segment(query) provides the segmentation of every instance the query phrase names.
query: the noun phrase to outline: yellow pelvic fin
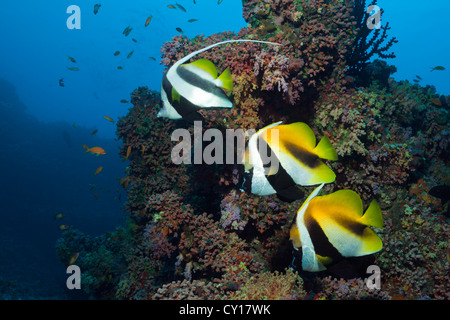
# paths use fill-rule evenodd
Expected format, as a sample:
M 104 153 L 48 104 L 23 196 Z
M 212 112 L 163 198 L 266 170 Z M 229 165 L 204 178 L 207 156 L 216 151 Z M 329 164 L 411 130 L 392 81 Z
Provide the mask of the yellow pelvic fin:
M 332 160 L 336 161 L 338 158 L 335 148 L 332 145 L 330 141 L 327 136 L 324 136 L 320 141 L 318 145 L 314 148 L 314 153 L 323 159 Z
M 222 88 L 232 91 L 233 89 L 233 82 L 231 72 L 229 68 L 223 71 L 223 72 L 218 78 L 222 83 Z
M 172 101 L 176 101 L 180 102 L 180 95 L 173 86 L 172 89 Z
M 251 163 L 250 156 L 249 148 L 247 147 L 245 150 L 243 158 L 244 168 L 245 166 L 245 171 L 249 171 L 252 167 L 253 169 L 253 164 Z
M 217 78 L 218 72 L 216 68 L 212 62 L 206 59 L 200 59 L 190 63 L 190 64 L 206 71 L 207 72 L 215 79 Z
M 343 209 L 345 213 L 348 218 L 354 221 L 361 218 L 363 211 L 363 204 L 361 199 L 357 193 L 352 190 L 347 189 L 343 189 L 321 197 L 319 198 L 321 202 L 321 206 L 324 206 L 324 208 L 328 208 L 338 206 Z
M 324 266 L 329 264 L 333 262 L 332 258 L 328 257 L 324 257 L 320 255 L 316 254 L 315 255 L 316 257 L 319 262 L 323 265 L 324 265 Z
M 376 200 L 373 200 L 369 206 L 365 213 L 359 220 L 362 224 L 379 228 L 383 228 L 383 219 L 380 207 Z
M 295 249 L 297 249 L 301 247 L 301 240 L 299 231 L 296 224 L 293 224 L 290 230 L 290 236 L 289 240 L 291 240 Z

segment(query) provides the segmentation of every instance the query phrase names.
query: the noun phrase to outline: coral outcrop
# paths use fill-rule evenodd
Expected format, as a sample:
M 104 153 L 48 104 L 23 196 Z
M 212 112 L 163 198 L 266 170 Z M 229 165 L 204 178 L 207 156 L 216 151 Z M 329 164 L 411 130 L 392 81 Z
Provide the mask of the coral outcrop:
M 340 189 L 353 189 L 364 199 L 377 199 L 381 206 L 386 227 L 375 231 L 382 237 L 384 249 L 372 258 L 382 271 L 381 289 L 367 289 L 364 275 L 342 279 L 326 272 L 308 273 L 298 268 L 289 236 L 291 224 L 304 199 L 286 204 L 275 195 L 260 197 L 240 190 L 243 173 L 243 166 L 230 164 L 173 164 L 170 153 L 177 142 L 171 140 L 174 129 L 184 128 L 193 133 L 193 124 L 155 117 L 161 106 L 159 93 L 140 87 L 131 94 L 132 109 L 117 124 L 118 137 L 123 140 L 122 157 L 131 148 L 129 167 L 121 183 L 129 195 L 125 207 L 129 214 L 128 227 L 106 237 L 92 238 L 67 230 L 58 244 L 58 255 L 66 262 L 77 246 L 81 246 L 79 262 L 88 273 L 85 289 L 96 296 L 124 299 L 449 299 L 449 229 L 441 202 L 427 194 L 432 186 L 449 184 L 449 109 L 431 102 L 438 97 L 433 87 L 394 81 L 390 76 L 396 69 L 382 60 L 369 61 L 375 54 L 384 59 L 393 56 L 386 53 L 396 41 L 393 37 L 386 44 L 388 24 L 375 34 L 364 31 L 364 1 L 320 0 L 243 0 L 244 16 L 249 25 L 236 34 L 228 32 L 190 39 L 180 34 L 161 48 L 163 62 L 167 67 L 189 53 L 219 41 L 242 38 L 263 40 L 281 43 L 281 47 L 249 43 L 237 43 L 216 47 L 198 56 L 212 61 L 220 71 L 230 67 L 235 86 L 228 94 L 234 105 L 232 109 L 203 112 L 202 129 L 259 129 L 276 121 L 309 123 L 316 136 L 328 136 L 340 158 L 329 165 L 337 174 L 336 183 L 325 185 L 325 193 Z M 313 189 L 302 187 L 306 197 Z

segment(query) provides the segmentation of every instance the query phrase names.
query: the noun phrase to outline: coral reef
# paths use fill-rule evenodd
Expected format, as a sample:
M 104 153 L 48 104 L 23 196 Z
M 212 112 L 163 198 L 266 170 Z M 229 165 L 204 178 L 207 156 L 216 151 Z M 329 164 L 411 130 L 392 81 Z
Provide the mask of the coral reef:
M 243 166 L 230 164 L 173 164 L 170 152 L 177 141 L 171 141 L 171 133 L 178 128 L 188 129 L 192 136 L 194 131 L 193 124 L 155 117 L 161 105 L 159 93 L 140 87 L 131 94 L 132 109 L 117 124 L 117 135 L 124 142 L 120 154 L 131 162 L 120 183 L 129 193 L 125 208 L 129 213 L 128 227 L 106 236 L 90 237 L 73 230 L 66 231 L 57 246 L 58 256 L 66 262 L 74 252 L 80 251 L 79 262 L 87 274 L 83 288 L 96 297 L 122 299 L 449 299 L 449 230 L 442 203 L 427 193 L 432 186 L 449 183 L 449 116 L 446 104 L 436 105 L 432 99 L 449 100 L 438 96 L 433 87 L 394 81 L 390 76 L 396 69 L 382 60 L 368 61 L 374 54 L 386 59 L 395 37 L 386 43 L 388 25 L 372 34 L 364 31 L 365 1 L 319 0 L 243 0 L 244 17 L 250 25 L 236 34 L 228 32 L 190 39 L 182 35 L 175 37 L 161 48 L 163 65 L 169 66 L 189 53 L 219 41 L 242 38 L 265 40 L 284 44 L 279 47 L 254 43 L 236 43 L 216 47 L 198 56 L 213 61 L 220 71 L 230 68 L 234 82 L 233 90 L 227 93 L 234 104 L 232 109 L 203 112 L 202 129 L 258 129 L 276 121 L 309 123 L 316 136 L 327 135 L 340 157 L 329 165 L 337 175 L 336 182 L 323 187 L 326 193 L 341 189 L 353 189 L 365 200 L 377 199 L 382 209 L 386 227 L 375 231 L 382 237 L 384 249 L 372 257 L 382 274 L 381 289 L 366 288 L 364 276 L 343 280 L 327 272 L 309 273 L 296 268 L 296 259 L 289 237 L 289 230 L 303 199 L 289 203 L 282 202 L 276 195 L 260 197 L 240 190 L 243 174 Z M 364 79 L 359 78 L 351 70 L 364 71 Z M 313 189 L 302 187 L 306 197 Z

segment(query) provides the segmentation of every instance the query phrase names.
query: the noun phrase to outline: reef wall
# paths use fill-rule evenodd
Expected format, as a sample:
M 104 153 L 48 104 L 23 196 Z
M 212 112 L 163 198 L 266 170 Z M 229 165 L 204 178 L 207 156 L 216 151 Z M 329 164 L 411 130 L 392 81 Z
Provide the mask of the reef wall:
M 449 299 L 449 228 L 443 202 L 427 194 L 432 186 L 449 184 L 449 97 L 439 96 L 433 87 L 394 81 L 390 76 L 396 69 L 382 60 L 368 61 L 373 57 L 390 58 L 394 54 L 387 53 L 396 40 L 387 36 L 388 26 L 375 33 L 363 32 L 366 1 L 285 0 L 243 1 L 244 18 L 250 24 L 237 34 L 226 32 L 206 37 L 175 37 L 161 48 L 162 62 L 168 67 L 187 54 L 211 44 L 228 39 L 255 39 L 282 43 L 281 48 L 253 43 L 236 43 L 214 48 L 198 56 L 213 61 L 219 70 L 231 69 L 234 87 L 229 93 L 234 108 L 203 112 L 203 129 L 258 129 L 277 121 L 307 123 L 318 137 L 326 135 L 338 152 L 339 160 L 328 164 L 337 175 L 336 182 L 324 186 L 326 193 L 341 189 L 353 189 L 366 202 L 375 198 L 381 205 L 385 228 L 376 230 L 383 240 L 384 249 L 370 258 L 372 263 L 382 268 L 382 287 L 376 291 L 368 289 L 361 274 L 345 279 L 327 272 L 307 273 L 297 266 L 288 231 L 304 199 L 286 204 L 275 195 L 262 197 L 239 190 L 244 168 L 234 165 L 174 165 L 170 153 L 177 142 L 171 141 L 171 133 L 179 127 L 193 131 L 192 124 L 155 117 L 161 106 L 159 93 L 140 87 L 131 94 L 132 109 L 117 124 L 118 137 L 123 140 L 122 157 L 131 148 L 129 168 L 120 183 L 127 189 L 128 199 L 125 207 L 129 214 L 128 227 L 94 239 L 75 230 L 66 230 L 57 247 L 59 257 L 66 262 L 75 251 L 81 252 L 77 262 L 84 271 L 83 288 L 94 297 L 124 299 Z M 302 187 L 306 198 L 312 187 Z

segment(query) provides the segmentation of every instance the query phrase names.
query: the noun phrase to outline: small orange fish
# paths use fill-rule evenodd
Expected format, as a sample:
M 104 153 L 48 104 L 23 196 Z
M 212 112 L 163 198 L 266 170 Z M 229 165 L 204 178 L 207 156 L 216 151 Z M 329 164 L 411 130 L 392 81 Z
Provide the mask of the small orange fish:
M 98 131 L 96 128 L 91 134 L 91 135 L 95 135 Z
M 144 153 L 146 149 L 145 145 L 142 145 L 141 153 L 144 154 Z
M 114 123 L 114 121 L 111 117 L 107 116 L 104 116 L 105 119 L 113 123 Z
M 76 252 L 76 253 L 72 255 L 70 259 L 68 264 L 71 265 L 76 261 L 79 255 L 79 252 Z
M 128 185 L 129 185 L 130 181 L 129 177 L 125 177 L 123 181 L 122 185 L 124 189 L 127 189 Z
M 122 70 L 124 68 L 122 66 L 118 66 L 117 68 L 118 70 Z
M 114 56 L 118 56 L 120 53 L 120 51 L 115 51 L 114 54 Z
M 145 23 L 145 27 L 147 27 L 149 24 L 152 18 L 152 16 L 149 16 L 146 21 Z
M 103 166 L 101 166 L 98 168 L 97 169 L 94 174 L 95 175 L 99 174 L 103 169 Z
M 96 199 L 96 200 L 100 200 L 99 199 L 98 195 L 94 193 L 95 194 L 93 194 Z
M 437 106 L 442 106 L 442 103 L 440 99 L 433 98 L 429 100 L 431 101 L 431 102 Z
M 68 58 L 71 62 L 76 63 L 76 60 L 72 57 L 68 56 Z
M 60 231 L 61 229 L 62 231 L 65 230 L 69 229 L 69 226 L 64 224 L 63 224 L 58 227 Z
M 100 147 L 96 147 L 88 148 L 88 147 L 84 145 L 84 146 L 86 150 L 86 152 L 88 152 L 94 154 L 98 156 L 99 155 L 105 155 L 106 153 L 104 149 Z
M 168 5 L 167 7 L 172 9 L 176 9 L 177 8 L 173 5 Z
M 129 159 L 128 158 L 131 152 L 131 146 L 132 145 L 128 146 L 125 159 Z

